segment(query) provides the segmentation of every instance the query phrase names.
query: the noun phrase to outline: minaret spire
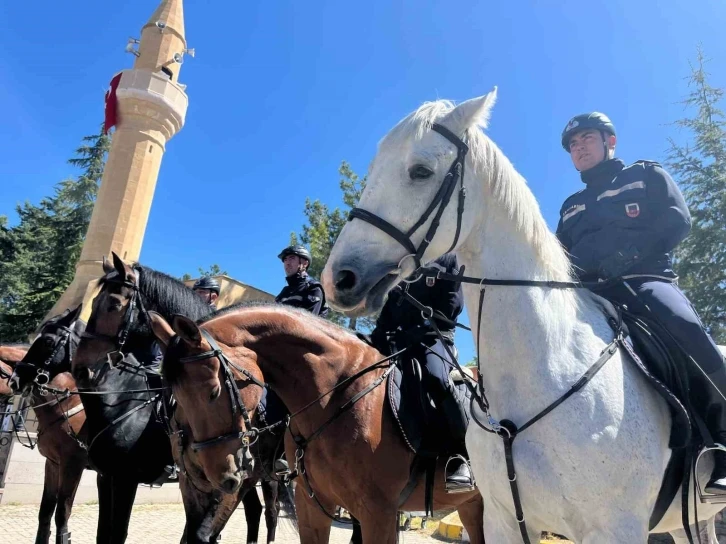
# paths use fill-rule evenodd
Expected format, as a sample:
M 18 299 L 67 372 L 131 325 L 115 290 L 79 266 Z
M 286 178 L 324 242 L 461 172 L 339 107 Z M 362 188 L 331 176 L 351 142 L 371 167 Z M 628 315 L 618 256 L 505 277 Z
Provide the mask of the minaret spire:
M 177 82 L 184 53 L 193 54 L 186 45 L 182 0 L 163 0 L 142 29 L 138 50 L 133 50 L 133 40 L 126 49 L 136 56 L 133 68 L 122 71 L 115 93 L 117 116 L 116 127 L 100 187 L 73 282 L 51 310 L 46 319 L 84 302 L 88 283 L 102 275 L 102 259 L 113 251 L 128 262 L 138 261 L 157 180 L 166 144 L 184 125 L 188 102 L 185 87 Z

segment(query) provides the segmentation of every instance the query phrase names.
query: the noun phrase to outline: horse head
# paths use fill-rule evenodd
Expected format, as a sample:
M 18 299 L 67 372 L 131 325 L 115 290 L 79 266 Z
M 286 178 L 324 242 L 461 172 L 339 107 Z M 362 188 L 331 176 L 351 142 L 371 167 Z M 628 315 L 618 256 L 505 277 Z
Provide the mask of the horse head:
M 85 327 L 84 323 L 79 318 L 81 311 L 81 305 L 72 310 L 66 310 L 61 314 L 52 318 L 42 325 L 40 332 L 21 361 L 16 364 L 10 382 L 14 392 L 20 394 L 28 394 L 34 385 L 42 389 L 47 385 L 59 374 L 65 372 L 70 372 L 73 359 Z
M 179 315 L 173 317 L 170 325 L 159 313 L 149 312 L 153 332 L 163 347 L 165 354 L 162 373 L 185 417 L 194 441 L 190 444 L 207 478 L 215 488 L 225 493 L 235 493 L 245 479 L 251 476 L 254 463 L 249 446 L 258 438 L 250 423 L 262 396 L 262 374 L 256 362 L 256 355 L 253 351 L 243 348 L 221 350 L 211 335 L 190 319 Z
M 496 96 L 496 89 L 487 95 L 464 102 L 455 107 L 448 100 L 427 103 L 398 123 L 383 139 L 369 171 L 367 182 L 358 207 L 352 211 L 349 220 L 336 241 L 321 278 L 327 297 L 335 307 L 352 315 L 370 314 L 380 309 L 389 290 L 416 271 L 421 265 L 461 246 L 486 212 L 481 184 L 472 182 L 474 170 L 485 161 L 474 161 L 468 150 L 472 140 L 484 138 L 479 126 L 485 126 Z

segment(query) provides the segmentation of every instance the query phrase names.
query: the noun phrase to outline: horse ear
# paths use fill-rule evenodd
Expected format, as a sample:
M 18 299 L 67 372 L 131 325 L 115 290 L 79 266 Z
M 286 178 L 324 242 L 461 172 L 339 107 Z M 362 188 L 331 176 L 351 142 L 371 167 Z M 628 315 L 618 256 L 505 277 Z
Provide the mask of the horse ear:
M 118 273 L 120 278 L 123 278 L 127 280 L 133 280 L 134 276 L 132 268 L 128 265 L 114 252 L 112 252 L 113 263 L 115 269 Z
M 159 313 L 149 310 L 148 315 L 151 322 L 151 327 L 152 331 L 163 347 L 166 348 L 175 334 L 173 329 Z
M 468 100 L 458 105 L 442 119 L 441 123 L 460 137 L 470 128 L 475 126 L 483 128 L 487 127 L 492 107 L 496 101 L 497 93 L 497 89 L 495 86 L 494 89 L 486 95 Z
M 76 320 L 78 315 L 79 315 L 81 306 L 79 305 L 78 307 L 72 310 L 70 309 L 65 310 L 59 319 L 58 324 L 67 327 L 71 325 Z
M 113 264 L 109 261 L 105 255 L 103 257 L 103 269 L 105 274 L 107 274 L 113 272 L 114 270 Z
M 191 344 L 199 345 L 201 342 L 201 333 L 199 328 L 195 322 L 185 316 L 177 314 L 173 316 L 171 327 L 183 340 Z
M 81 313 L 83 304 L 79 304 L 75 309 L 70 312 L 70 322 L 68 323 L 73 323 L 77 320 Z

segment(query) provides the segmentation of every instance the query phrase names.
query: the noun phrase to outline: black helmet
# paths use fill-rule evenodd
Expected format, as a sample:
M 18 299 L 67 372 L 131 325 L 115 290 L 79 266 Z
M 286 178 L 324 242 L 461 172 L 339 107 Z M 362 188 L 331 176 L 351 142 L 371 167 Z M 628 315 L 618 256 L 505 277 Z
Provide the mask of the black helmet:
M 615 136 L 616 132 L 613 124 L 607 116 L 599 112 L 592 112 L 575 116 L 568 122 L 562 133 L 561 140 L 562 146 L 569 154 L 569 142 L 572 135 L 576 132 L 586 129 L 595 129 L 609 134 Z
M 194 284 L 192 290 L 203 289 L 209 290 L 215 292 L 218 296 L 220 293 L 220 286 L 217 280 L 213 278 L 208 276 L 204 276 L 197 280 Z
M 312 263 L 312 260 L 310 252 L 304 246 L 300 245 L 292 245 L 294 246 L 289 246 L 283 250 L 278 256 L 279 259 L 284 260 L 287 256 L 291 255 L 295 255 L 299 257 L 308 261 L 308 263 Z

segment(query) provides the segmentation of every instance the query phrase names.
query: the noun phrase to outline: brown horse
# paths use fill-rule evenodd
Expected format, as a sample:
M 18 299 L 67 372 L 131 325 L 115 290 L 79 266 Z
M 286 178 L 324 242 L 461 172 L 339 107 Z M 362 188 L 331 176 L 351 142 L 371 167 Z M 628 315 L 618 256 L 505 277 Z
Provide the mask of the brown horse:
M 257 376 L 259 371 L 293 414 L 285 440 L 286 455 L 289 462 L 301 475 L 295 497 L 302 544 L 328 542 L 331 525 L 330 513 L 340 504 L 360 521 L 364 543 L 390 544 L 396 541 L 398 510 L 419 511 L 424 509 L 424 486 L 421 481 L 403 504 L 398 503 L 407 484 L 414 455 L 406 446 L 390 410 L 385 407 L 385 387 L 375 387 L 374 382 L 382 378 L 387 366 L 376 363 L 384 359 L 379 352 L 342 328 L 298 310 L 268 305 L 235 308 L 204 323 L 204 329 L 221 347 L 227 359 L 220 358 L 210 345 L 199 326 L 183 316 L 175 316 L 170 325 L 158 315 L 151 315 L 152 327 L 157 337 L 167 348 L 164 370 L 179 401 L 190 412 L 190 425 L 195 436 L 210 437 L 245 431 L 240 422 L 231 417 L 231 407 L 226 395 L 213 404 L 209 400 L 218 389 L 225 365 L 244 386 L 249 382 L 242 370 Z M 434 509 L 457 508 L 473 544 L 483 544 L 483 501 L 478 491 L 446 495 L 444 488 L 444 465 L 440 463 L 435 480 Z M 226 474 L 233 470 L 235 442 L 222 443 L 199 460 L 209 480 L 221 488 Z M 363 371 L 360 377 L 343 382 Z
M 112 392 L 144 391 L 150 382 L 155 390 L 164 388 L 157 370 L 145 366 L 156 342 L 147 319 L 153 309 L 167 316 L 180 312 L 202 320 L 213 311 L 190 289 L 178 280 L 141 265 L 130 266 L 114 254 L 112 263 L 104 261 L 105 276 L 101 279 L 83 339 L 74 362 L 74 375 L 81 386 L 95 390 L 96 398 L 84 398 L 91 428 L 88 433 L 99 438 L 90 452 L 90 461 L 99 465 L 98 470 L 116 478 L 115 484 L 133 487 L 122 502 L 114 497 L 112 509 L 126 511 L 123 519 L 112 519 L 115 542 L 123 542 L 137 482 L 131 469 L 141 470 L 164 464 L 167 454 L 182 471 L 179 480 L 186 515 L 185 542 L 214 542 L 241 500 L 244 505 L 249 528 L 247 542 L 256 542 L 262 508 L 253 484 L 261 480 L 266 506 L 265 516 L 268 528 L 268 540 L 274 540 L 278 514 L 277 502 L 278 488 L 277 481 L 265 474 L 263 464 L 247 465 L 249 480 L 242 486 L 243 474 L 228 473 L 225 491 L 235 491 L 232 495 L 213 489 L 200 467 L 199 459 L 215 449 L 215 444 L 199 445 L 205 438 L 191 432 L 187 420 L 194 416 L 195 408 L 186 411 L 179 402 L 173 409 L 169 397 L 165 398 L 163 413 L 170 416 L 161 427 L 156 411 L 149 410 L 142 420 L 136 393 L 122 393 L 112 409 L 97 402 Z M 255 385 L 240 393 L 238 414 L 245 412 L 253 419 L 263 390 Z M 239 443 L 232 456 L 252 460 L 249 448 L 241 448 Z M 284 485 L 280 495 L 281 503 L 292 506 L 292 501 Z M 212 402 L 235 387 L 218 389 L 206 402 Z M 100 501 L 102 510 L 105 502 L 103 496 Z M 119 342 L 123 332 L 124 344 Z
M 42 326 L 40 334 L 32 344 L 23 358 L 14 365 L 14 373 L 11 381 L 16 391 L 31 394 L 31 403 L 38 421 L 37 444 L 40 453 L 46 458 L 44 486 L 38 517 L 39 523 L 35 544 L 48 544 L 51 531 L 50 523 L 55 512 L 56 544 L 62 544 L 69 541 L 68 523 L 77 489 L 83 472 L 87 465 L 87 456 L 85 451 L 73 436 L 83 437 L 86 418 L 80 397 L 76 395 L 40 394 L 39 385 L 45 384 L 50 390 L 65 391 L 76 391 L 76 384 L 70 373 L 71 361 L 85 326 L 78 318 L 80 306 L 71 312 L 67 311 L 49 320 Z

